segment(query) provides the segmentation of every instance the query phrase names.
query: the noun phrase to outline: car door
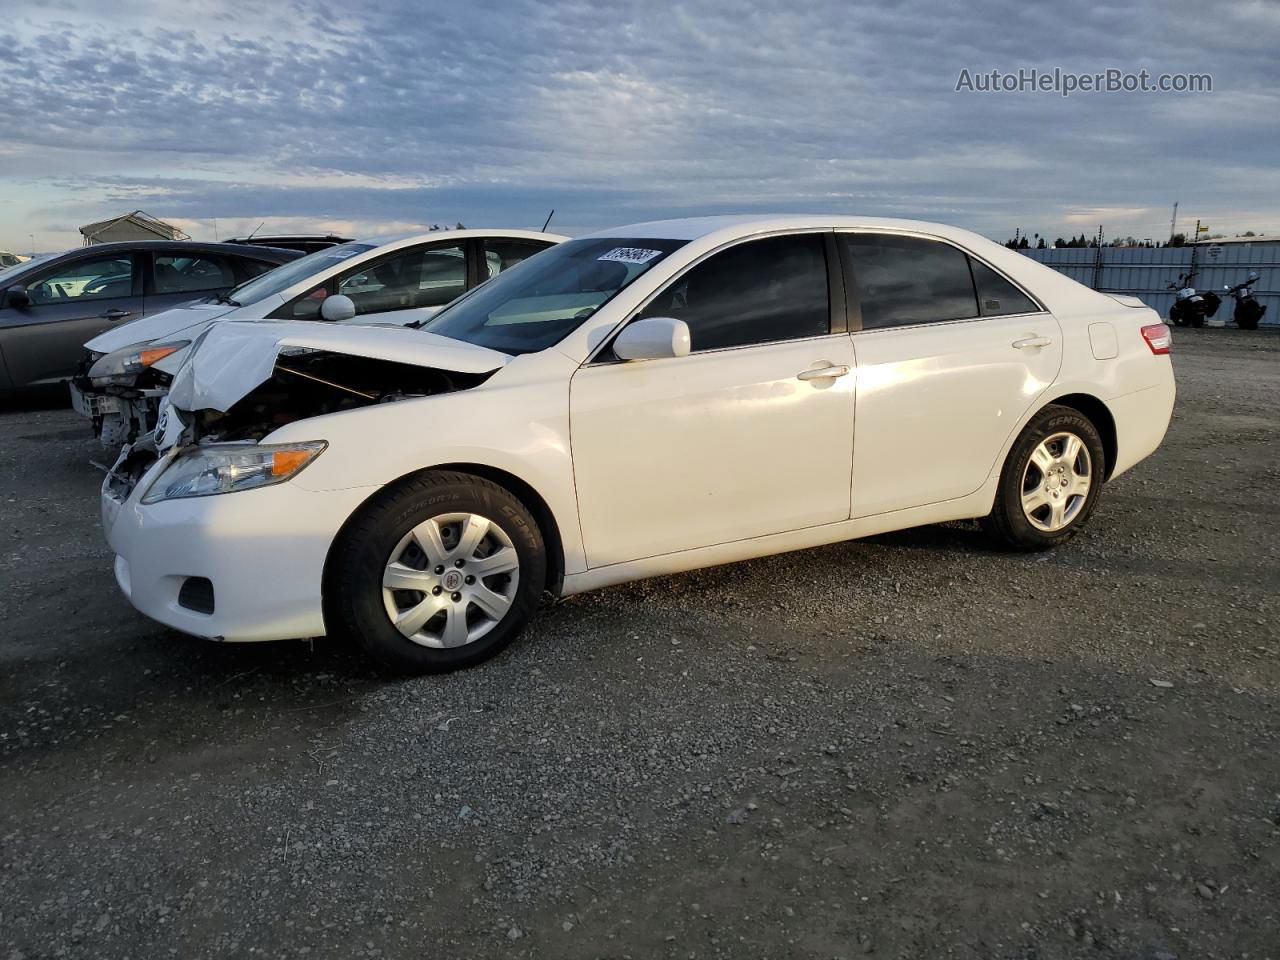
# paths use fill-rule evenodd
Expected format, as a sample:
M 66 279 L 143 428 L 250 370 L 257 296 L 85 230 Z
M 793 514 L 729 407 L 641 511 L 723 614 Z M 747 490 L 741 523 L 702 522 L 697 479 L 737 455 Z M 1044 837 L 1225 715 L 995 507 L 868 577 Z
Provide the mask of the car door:
M 671 315 L 690 327 L 692 352 L 681 358 L 618 362 L 608 350 L 579 369 L 571 380 L 570 405 L 572 455 L 587 564 L 596 567 L 845 520 L 848 516 L 854 409 L 851 342 L 846 331 L 843 289 L 827 268 L 835 249 L 829 233 L 803 233 L 748 240 L 712 254 L 669 283 L 634 318 Z
M 0 311 L 0 347 L 15 388 L 51 382 L 71 377 L 84 356 L 84 343 L 110 327 L 141 315 L 143 308 L 141 284 L 133 253 L 103 253 L 88 251 L 82 256 L 50 267 L 25 284 L 30 303 L 18 307 L 7 298 L 4 311 Z
M 1062 356 L 1062 335 L 1056 319 L 1008 279 L 966 251 L 941 240 L 910 235 L 864 232 L 839 234 L 850 300 L 855 306 L 853 341 L 857 357 L 856 429 L 850 516 L 857 518 L 954 499 L 973 493 L 985 482 L 1010 432 L 1057 375 Z

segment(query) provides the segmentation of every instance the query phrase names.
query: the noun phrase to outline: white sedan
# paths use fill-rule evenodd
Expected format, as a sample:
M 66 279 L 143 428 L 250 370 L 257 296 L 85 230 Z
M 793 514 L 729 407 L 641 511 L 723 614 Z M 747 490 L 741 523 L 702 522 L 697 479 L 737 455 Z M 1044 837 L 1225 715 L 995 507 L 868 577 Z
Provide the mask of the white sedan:
M 906 220 L 787 216 L 677 220 L 618 228 L 557 245 L 463 296 L 417 329 L 272 322 L 214 324 L 176 376 L 154 440 L 126 450 L 103 484 L 103 515 L 118 582 L 138 610 L 183 632 L 228 642 L 349 635 L 380 660 L 409 671 L 445 670 L 481 662 L 517 637 L 544 594 L 563 596 L 630 580 L 944 521 L 978 517 L 998 540 L 1018 549 L 1051 548 L 1075 534 L 1094 511 L 1105 483 L 1152 453 L 1163 439 L 1175 397 L 1168 328 L 1140 301 L 1097 293 L 1021 255 L 961 229 Z
M 103 445 L 114 452 L 153 428 L 160 403 L 173 374 L 184 364 L 191 345 L 203 330 L 220 321 L 274 319 L 405 325 L 423 321 L 454 298 L 567 237 L 524 230 L 498 229 L 461 229 L 363 239 L 325 248 L 253 278 L 224 293 L 197 299 L 114 327 L 84 344 L 90 359 L 85 371 L 70 382 L 73 408 L 90 420 Z

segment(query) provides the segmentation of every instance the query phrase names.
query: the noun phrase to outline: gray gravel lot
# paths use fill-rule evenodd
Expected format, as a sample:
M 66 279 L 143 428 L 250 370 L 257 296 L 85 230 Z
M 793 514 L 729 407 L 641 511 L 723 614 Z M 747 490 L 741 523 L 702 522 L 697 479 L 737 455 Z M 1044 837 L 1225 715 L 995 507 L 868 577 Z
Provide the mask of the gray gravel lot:
M 45 957 L 1117 957 L 1280 957 L 1280 509 L 1280 335 L 1217 330 L 1177 332 L 1178 410 L 1162 451 L 1110 486 L 1088 530 L 1058 552 L 1024 557 L 989 550 L 973 525 L 932 527 L 611 589 L 550 608 L 506 655 L 471 672 L 391 681 L 337 643 L 219 646 L 173 634 L 136 614 L 117 593 L 97 523 L 97 450 L 71 412 L 27 401 L 0 416 L 0 960 Z

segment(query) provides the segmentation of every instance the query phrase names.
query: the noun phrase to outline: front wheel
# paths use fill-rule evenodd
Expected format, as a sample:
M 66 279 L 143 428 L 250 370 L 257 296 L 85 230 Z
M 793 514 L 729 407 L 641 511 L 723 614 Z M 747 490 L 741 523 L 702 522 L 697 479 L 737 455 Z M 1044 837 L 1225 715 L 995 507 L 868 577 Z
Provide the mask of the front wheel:
M 1088 519 L 1096 504 L 1104 476 L 1105 452 L 1098 432 L 1090 420 L 1072 408 L 1052 405 L 1039 412 L 1017 438 L 1004 465 L 992 513 L 982 521 L 985 531 L 999 542 L 1020 550 L 1046 550 L 1074 536 Z
M 545 547 L 538 525 L 520 500 L 501 486 L 476 476 L 442 471 L 425 473 L 402 483 L 364 509 L 336 541 L 324 584 L 326 627 L 355 639 L 370 655 L 394 669 L 414 673 L 447 671 L 476 664 L 500 652 L 521 632 L 535 610 L 546 579 Z

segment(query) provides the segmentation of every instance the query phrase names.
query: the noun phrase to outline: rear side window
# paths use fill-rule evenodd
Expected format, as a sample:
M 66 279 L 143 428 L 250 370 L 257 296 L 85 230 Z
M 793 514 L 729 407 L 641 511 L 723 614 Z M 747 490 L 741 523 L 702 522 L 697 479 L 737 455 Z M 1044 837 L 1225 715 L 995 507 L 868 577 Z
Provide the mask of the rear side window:
M 1009 281 L 981 262 L 969 258 L 982 316 L 1001 316 L 1039 311 L 1038 306 Z
M 824 239 L 820 233 L 766 238 L 736 245 L 707 259 L 674 281 L 640 315 L 646 317 L 671 317 L 685 321 L 690 330 L 692 351 L 702 351 L 820 336 L 830 332 L 829 291 Z
M 979 315 L 967 255 L 956 248 L 941 242 L 924 238 L 882 234 L 843 234 L 840 238 L 850 258 L 856 290 L 860 299 L 863 329 L 875 329 L 973 318 Z
M 493 278 L 503 271 L 513 267 L 529 257 L 547 248 L 548 243 L 526 240 L 502 239 L 493 238 L 483 240 L 483 264 L 481 272 L 482 280 Z
M 187 255 L 157 254 L 154 258 L 154 289 L 157 294 L 182 293 L 223 289 L 235 286 L 236 280 L 229 265 L 220 257 L 207 255 L 191 256 Z
M 243 258 L 237 258 L 237 264 L 242 276 L 242 281 L 247 281 L 276 268 L 280 265 L 272 262 Z

